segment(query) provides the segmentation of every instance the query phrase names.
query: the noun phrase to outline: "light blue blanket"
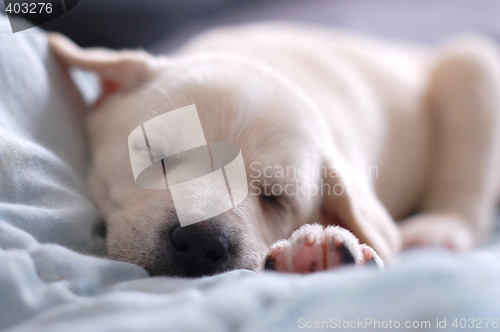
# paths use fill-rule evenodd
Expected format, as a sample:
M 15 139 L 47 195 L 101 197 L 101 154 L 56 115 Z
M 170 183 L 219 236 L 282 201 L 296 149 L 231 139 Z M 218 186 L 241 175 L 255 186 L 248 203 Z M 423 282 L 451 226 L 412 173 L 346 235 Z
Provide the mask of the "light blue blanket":
M 196 279 L 152 278 L 140 267 L 93 256 L 87 253 L 103 253 L 103 239 L 99 232 L 100 216 L 85 193 L 83 178 L 86 170 L 86 155 L 78 95 L 48 52 L 45 35 L 32 30 L 12 35 L 5 19 L 0 16 L 0 329 L 11 331 L 258 331 L 292 331 L 318 327 L 327 330 L 374 330 L 378 327 L 402 326 L 427 327 L 430 323 L 430 331 L 445 326 L 455 331 L 452 325 L 481 324 L 484 330 L 498 330 L 500 315 L 500 247 L 497 241 L 468 253 L 456 254 L 441 250 L 420 250 L 403 254 L 401 259 L 383 273 L 370 268 L 350 268 L 310 275 L 292 275 L 235 271 L 218 276 Z
M 10 331 L 205 331 L 288 331 L 303 330 L 307 327 L 321 326 L 326 330 L 348 326 L 352 330 L 374 330 L 378 327 L 416 325 L 437 330 L 438 324 L 453 330 L 452 324 L 470 324 L 469 319 L 475 324 L 482 324 L 483 330 L 494 330 L 500 316 L 500 246 L 496 245 L 461 254 L 437 250 L 422 250 L 404 254 L 400 261 L 383 272 L 370 268 L 350 268 L 309 275 L 292 275 L 235 271 L 212 277 L 197 279 L 165 278 L 149 278 L 146 272 L 137 266 L 83 255 L 57 245 L 41 245 L 25 232 L 5 223 L 0 223 L 0 265 L 0 327 L 11 327 Z

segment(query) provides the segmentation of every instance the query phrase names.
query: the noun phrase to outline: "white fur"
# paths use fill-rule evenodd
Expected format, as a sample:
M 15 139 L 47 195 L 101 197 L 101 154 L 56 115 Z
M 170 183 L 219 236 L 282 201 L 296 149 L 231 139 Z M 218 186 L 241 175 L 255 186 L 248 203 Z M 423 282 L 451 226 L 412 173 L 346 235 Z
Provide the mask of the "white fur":
M 471 247 L 490 227 L 498 194 L 500 103 L 500 60 L 492 42 L 475 37 L 456 39 L 432 49 L 405 45 L 397 45 L 314 27 L 282 24 L 263 24 L 234 28 L 217 29 L 200 36 L 168 58 L 154 57 L 141 52 L 115 52 L 99 49 L 82 50 L 59 35 L 51 36 L 52 47 L 65 63 L 96 71 L 103 79 L 119 82 L 122 90 L 114 93 L 105 93 L 90 115 L 88 125 L 93 161 L 89 182 L 92 193 L 108 222 L 108 250 L 112 257 L 138 263 L 153 271 L 155 262 L 150 257 L 161 241 L 160 230 L 171 221 L 173 208 L 168 192 L 142 190 L 133 183 L 127 149 L 127 136 L 136 126 L 158 114 L 195 103 L 208 141 L 231 141 L 241 146 L 248 172 L 252 161 L 266 165 L 293 165 L 307 170 L 300 180 L 306 183 L 325 183 L 342 186 L 344 192 L 340 195 L 286 197 L 280 212 L 264 207 L 258 197 L 251 195 L 236 209 L 221 216 L 221 222 L 235 232 L 235 239 L 241 249 L 234 259 L 234 268 L 258 268 L 271 244 L 306 223 L 338 224 L 351 230 L 362 242 L 371 246 L 385 259 L 390 259 L 405 245 L 443 244 L 459 248 Z M 316 170 L 323 165 L 339 176 L 323 178 Z M 417 212 L 413 217 L 399 229 L 395 221 L 401 221 Z M 375 166 L 379 177 L 372 174 Z

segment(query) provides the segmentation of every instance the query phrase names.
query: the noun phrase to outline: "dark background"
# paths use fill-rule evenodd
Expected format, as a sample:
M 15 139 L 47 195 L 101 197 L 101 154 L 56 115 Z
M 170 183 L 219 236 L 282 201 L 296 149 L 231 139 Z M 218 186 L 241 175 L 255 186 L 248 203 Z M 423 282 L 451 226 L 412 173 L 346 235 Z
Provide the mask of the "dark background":
M 151 50 L 163 50 L 177 46 L 196 32 L 214 26 L 266 20 L 295 20 L 322 24 L 395 39 L 428 42 L 435 42 L 452 35 L 463 33 L 482 33 L 500 41 L 500 0 L 495 0 L 80 0 L 77 6 L 66 14 L 42 26 L 44 29 L 62 32 L 83 46 L 105 46 L 115 48 L 145 48 Z

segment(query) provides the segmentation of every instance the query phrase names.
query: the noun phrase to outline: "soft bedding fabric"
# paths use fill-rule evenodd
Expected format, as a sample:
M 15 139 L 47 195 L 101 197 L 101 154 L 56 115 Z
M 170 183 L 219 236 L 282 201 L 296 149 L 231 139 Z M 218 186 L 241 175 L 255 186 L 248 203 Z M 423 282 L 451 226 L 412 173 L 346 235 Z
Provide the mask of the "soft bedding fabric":
M 382 324 L 428 324 L 436 331 L 436 321 L 445 322 L 450 330 L 455 318 L 482 318 L 482 331 L 497 330 L 490 321 L 489 328 L 485 328 L 487 318 L 500 319 L 500 246 L 496 244 L 462 254 L 456 254 L 441 250 L 420 250 L 404 254 L 399 262 L 382 273 L 370 267 L 345 269 L 309 275 L 290 275 L 244 271 L 235 271 L 216 276 L 197 279 L 165 278 L 148 278 L 146 272 L 137 266 L 78 254 L 58 245 L 40 244 L 25 232 L 5 223 L 0 223 L 0 308 L 0 327 L 10 331 L 200 331 L 210 332 L 235 331 L 299 331 L 311 324 L 323 324 L 324 329 L 340 329 L 337 324 L 346 321 L 356 327 L 350 330 L 377 330 L 366 322 Z
M 467 253 L 456 254 L 441 250 L 418 250 L 403 254 L 399 262 L 382 273 L 372 268 L 350 268 L 309 275 L 291 275 L 237 271 L 200 279 L 152 278 L 141 267 L 75 252 L 89 252 L 102 246 L 102 239 L 96 232 L 100 217 L 85 193 L 83 182 L 86 160 L 79 102 L 69 82 L 48 53 L 45 36 L 33 30 L 11 35 L 4 17 L 0 19 L 0 328 L 9 331 L 249 331 L 295 331 L 318 325 L 325 330 L 344 330 L 337 325 L 347 320 L 352 330 L 377 330 L 366 322 L 385 324 L 394 323 L 431 324 L 429 330 L 437 330 L 437 319 L 451 329 L 455 319 L 482 318 L 482 331 L 499 330 L 492 325 L 500 319 L 500 246 L 497 241 Z M 486 328 L 486 319 L 493 319 Z
M 100 216 L 85 193 L 84 177 L 87 164 L 87 156 L 82 128 L 83 114 L 83 103 L 77 91 L 49 53 L 46 35 L 35 29 L 13 34 L 6 17 L 0 13 L 0 219 L 32 234 L 38 241 L 57 243 L 80 251 L 91 252 L 102 252 L 102 239 L 91 233 L 98 230 Z

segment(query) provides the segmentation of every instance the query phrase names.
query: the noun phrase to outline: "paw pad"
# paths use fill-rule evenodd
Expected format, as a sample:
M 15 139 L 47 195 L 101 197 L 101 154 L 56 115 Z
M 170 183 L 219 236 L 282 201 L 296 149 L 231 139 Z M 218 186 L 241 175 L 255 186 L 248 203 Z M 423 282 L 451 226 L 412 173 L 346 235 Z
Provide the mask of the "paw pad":
M 310 225 L 308 224 L 295 231 L 288 240 L 282 240 L 274 244 L 269 250 L 265 264 L 265 269 L 283 272 L 308 273 L 325 270 L 334 269 L 342 266 L 351 264 L 360 265 L 373 262 L 381 268 L 383 267 L 383 262 L 375 251 L 370 247 L 365 244 L 360 244 L 358 240 L 352 233 L 347 230 L 337 226 L 332 226 L 324 227 L 318 224 Z

